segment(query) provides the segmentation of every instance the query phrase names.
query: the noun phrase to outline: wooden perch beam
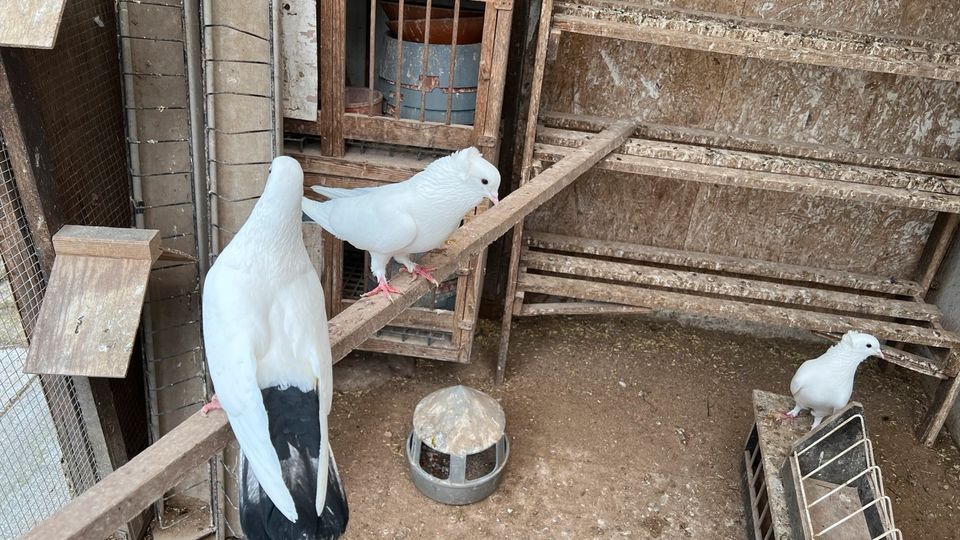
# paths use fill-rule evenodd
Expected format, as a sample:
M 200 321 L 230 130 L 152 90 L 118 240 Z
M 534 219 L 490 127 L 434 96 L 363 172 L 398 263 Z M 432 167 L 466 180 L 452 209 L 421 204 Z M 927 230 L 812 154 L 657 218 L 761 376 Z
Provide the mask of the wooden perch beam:
M 960 48 L 954 43 L 825 29 L 807 26 L 793 26 L 760 20 L 675 9 L 657 9 L 622 1 L 581 0 L 577 2 L 557 2 L 554 9 L 553 26 L 562 31 L 704 51 L 771 60 L 931 78 L 960 82 Z
M 206 417 L 195 414 L 112 474 L 73 500 L 57 513 L 40 523 L 23 538 L 32 540 L 98 538 L 107 536 L 164 494 L 190 471 L 224 447 L 232 438 L 226 416 L 219 410 Z M 636 121 L 624 120 L 615 123 L 575 151 L 507 197 L 498 205 L 482 213 L 452 235 L 442 249 L 427 256 L 421 264 L 436 268 L 435 277 L 444 278 L 454 273 L 474 255 L 506 232 L 530 213 L 574 181 L 593 165 L 624 142 L 637 125 Z M 429 282 L 403 274 L 391 283 L 402 292 L 391 300 L 380 297 L 361 299 L 330 321 L 330 337 L 334 361 L 338 361 L 388 323 L 428 291 Z

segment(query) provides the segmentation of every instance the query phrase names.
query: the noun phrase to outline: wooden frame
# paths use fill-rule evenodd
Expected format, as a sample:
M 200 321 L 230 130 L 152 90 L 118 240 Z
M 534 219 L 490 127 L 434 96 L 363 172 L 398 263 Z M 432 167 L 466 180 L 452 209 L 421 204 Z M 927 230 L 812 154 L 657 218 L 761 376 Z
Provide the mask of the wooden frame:
M 924 301 L 960 222 L 960 162 L 763 140 L 696 129 L 642 123 L 623 145 L 597 163 L 597 169 L 681 181 L 775 191 L 939 212 L 912 281 L 793 265 L 526 231 L 521 221 L 514 230 L 497 371 L 498 382 L 504 379 L 512 317 L 562 313 L 615 313 L 610 304 L 634 310 L 667 309 L 760 323 L 792 326 L 835 336 L 849 329 L 866 330 L 889 342 L 884 348 L 890 362 L 941 381 L 919 435 L 924 445 L 932 445 L 960 391 L 960 335 L 942 329 L 940 309 Z M 560 31 L 750 57 L 960 81 L 956 47 L 945 43 L 804 27 L 800 29 L 762 21 L 672 9 L 655 9 L 615 0 L 586 0 L 577 3 L 545 0 L 541 10 L 520 182 L 525 183 L 535 168 L 555 162 L 585 145 L 614 120 L 539 111 L 546 61 Z M 526 302 L 525 293 L 538 293 L 551 298 L 541 303 Z M 559 302 L 551 297 L 569 298 L 572 302 Z
M 319 184 L 346 188 L 375 185 L 405 180 L 422 169 L 429 161 L 412 158 L 426 148 L 443 153 L 476 145 L 488 160 L 496 162 L 512 15 L 512 1 L 487 1 L 484 13 L 474 125 L 450 124 L 450 94 L 448 98 L 447 122 L 423 121 L 423 103 L 419 120 L 400 118 L 398 110 L 393 116 L 386 116 L 345 112 L 336 115 L 332 111 L 344 111 L 344 50 L 345 0 L 322 0 L 320 10 L 320 108 L 316 122 L 284 118 L 284 131 L 320 138 L 319 152 L 287 145 L 286 153 L 298 159 L 304 168 L 306 185 Z M 437 342 L 427 340 L 426 344 L 376 335 L 358 348 L 368 350 L 457 362 L 469 362 L 479 308 L 485 253 L 480 253 L 458 269 L 455 306 L 450 311 L 413 308 L 395 325 L 407 332 L 426 330 L 441 333 Z M 323 254 L 317 262 L 328 297 L 329 314 L 334 317 L 349 305 L 343 298 L 343 247 L 341 242 L 325 233 L 314 238 Z M 346 145 L 347 140 L 393 145 L 391 159 L 378 159 L 375 152 L 359 151 Z M 488 208 L 485 203 L 464 218 L 468 222 Z M 368 88 L 373 89 L 373 64 L 371 55 Z M 454 25 L 458 24 L 460 11 L 455 10 Z M 372 31 L 369 43 L 375 45 Z M 430 45 L 423 48 L 425 56 Z

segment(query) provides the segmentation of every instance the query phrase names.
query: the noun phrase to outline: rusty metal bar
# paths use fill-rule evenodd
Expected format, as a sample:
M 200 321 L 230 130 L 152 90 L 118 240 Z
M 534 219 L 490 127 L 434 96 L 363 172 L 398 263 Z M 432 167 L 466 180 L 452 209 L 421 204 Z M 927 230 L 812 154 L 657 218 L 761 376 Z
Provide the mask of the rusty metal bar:
M 460 10 L 460 0 L 455 0 L 454 5 L 454 11 L 452 37 L 450 62 L 448 74 L 448 87 L 445 117 L 445 124 L 451 124 L 452 112 L 452 101 L 454 93 L 454 78 L 456 63 L 456 58 L 458 35 L 458 30 Z
M 398 5 L 399 12 L 398 14 L 397 49 L 395 73 L 395 105 L 394 117 L 399 120 L 402 106 L 401 80 L 403 57 L 404 19 L 404 0 L 399 0 Z
M 428 83 L 430 35 L 431 18 L 432 0 L 427 0 L 426 7 L 426 15 L 425 13 L 426 22 L 423 53 L 423 59 L 420 80 L 420 108 L 419 121 L 424 123 L 425 117 L 426 87 L 432 92 L 432 86 Z

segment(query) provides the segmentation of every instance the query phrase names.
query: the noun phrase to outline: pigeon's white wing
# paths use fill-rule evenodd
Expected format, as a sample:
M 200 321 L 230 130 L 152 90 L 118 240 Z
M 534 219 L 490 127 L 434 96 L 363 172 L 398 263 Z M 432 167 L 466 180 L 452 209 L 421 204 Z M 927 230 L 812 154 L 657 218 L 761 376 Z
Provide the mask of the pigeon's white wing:
M 317 483 L 316 504 L 317 516 L 321 515 L 325 504 L 330 456 L 330 448 L 328 436 L 328 417 L 332 404 L 332 356 L 327 318 L 324 309 L 324 295 L 319 278 L 304 254 L 299 275 L 283 289 L 281 298 L 285 311 L 285 331 L 294 351 L 302 351 L 309 361 L 317 382 L 317 391 L 319 402 L 319 423 L 321 438 L 317 470 L 318 476 Z
M 330 199 L 346 198 L 359 196 L 377 192 L 383 192 L 392 193 L 406 189 L 403 183 L 397 183 L 393 184 L 388 184 L 380 186 L 356 188 L 340 188 L 321 186 L 311 186 L 311 190 Z
M 279 459 L 270 439 L 268 419 L 257 380 L 257 360 L 264 352 L 269 335 L 264 302 L 258 301 L 262 288 L 245 274 L 228 265 L 226 260 L 221 260 L 208 273 L 203 293 L 203 323 L 205 347 L 209 368 L 217 396 L 227 415 L 234 433 L 257 481 L 274 504 L 287 518 L 294 522 L 298 519 L 294 501 L 282 478 Z
M 347 241 L 358 249 L 385 254 L 400 253 L 415 240 L 418 232 L 417 222 L 404 210 L 402 202 L 403 195 L 380 192 L 359 196 L 332 200 L 321 203 L 307 199 L 303 200 L 303 210 L 312 219 L 337 238 Z
M 795 374 L 790 384 L 791 393 L 795 398 L 802 390 L 805 386 L 809 385 L 815 374 L 817 369 L 816 360 L 806 360 L 800 367 Z

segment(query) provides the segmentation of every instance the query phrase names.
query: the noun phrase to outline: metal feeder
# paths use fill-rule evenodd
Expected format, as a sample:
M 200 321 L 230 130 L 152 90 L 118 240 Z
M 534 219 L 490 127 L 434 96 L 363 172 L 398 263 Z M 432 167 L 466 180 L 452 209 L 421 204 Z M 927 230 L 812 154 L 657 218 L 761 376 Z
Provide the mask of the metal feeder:
M 505 432 L 505 415 L 498 402 L 482 392 L 459 384 L 433 392 L 419 402 L 414 412 L 413 427 L 407 441 L 406 450 L 412 480 L 420 492 L 438 502 L 454 505 L 472 504 L 489 496 L 496 488 L 509 455 L 509 442 Z

